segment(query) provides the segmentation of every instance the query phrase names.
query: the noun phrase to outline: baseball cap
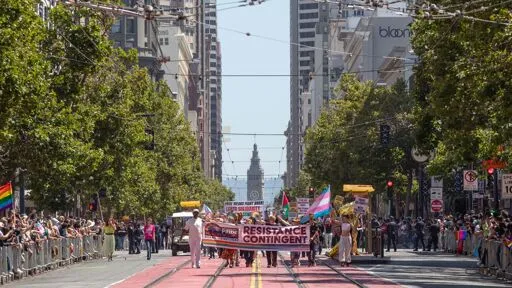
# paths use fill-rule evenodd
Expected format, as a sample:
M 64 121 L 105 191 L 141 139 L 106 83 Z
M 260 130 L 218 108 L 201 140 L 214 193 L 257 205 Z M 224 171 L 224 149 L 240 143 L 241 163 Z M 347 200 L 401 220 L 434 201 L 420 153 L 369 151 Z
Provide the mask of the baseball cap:
M 193 213 L 197 213 L 195 212 L 199 213 L 199 210 L 198 209 L 194 209 L 193 212 Z

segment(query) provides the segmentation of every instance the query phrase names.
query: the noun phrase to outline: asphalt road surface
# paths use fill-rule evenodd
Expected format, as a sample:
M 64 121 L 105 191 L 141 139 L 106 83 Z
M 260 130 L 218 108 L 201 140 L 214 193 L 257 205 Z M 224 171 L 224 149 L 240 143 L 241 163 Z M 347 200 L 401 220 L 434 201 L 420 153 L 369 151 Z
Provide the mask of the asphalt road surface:
M 302 267 L 289 268 L 288 253 L 282 253 L 277 267 L 267 268 L 265 258 L 259 256 L 254 267 L 244 267 L 243 262 L 240 267 L 224 268 L 223 260 L 202 258 L 201 269 L 192 269 L 187 255 L 172 257 L 169 251 L 161 251 L 153 255 L 153 260 L 147 261 L 144 253 L 137 255 L 129 255 L 125 252 L 118 253 L 113 262 L 98 260 L 77 264 L 13 282 L 2 287 L 44 288 L 48 287 L 85 288 L 97 288 L 177 287 L 181 288 L 210 286 L 219 288 L 240 287 L 260 288 L 265 287 L 306 287 L 310 288 L 347 287 L 387 288 L 396 287 L 454 288 L 465 287 L 512 287 L 512 284 L 481 276 L 476 269 L 476 260 L 466 257 L 435 253 L 416 253 L 408 252 L 388 253 L 387 256 L 391 256 L 391 262 L 387 264 L 368 264 L 342 268 L 335 261 L 322 257 L 316 267 L 307 267 L 306 259 L 302 258 Z

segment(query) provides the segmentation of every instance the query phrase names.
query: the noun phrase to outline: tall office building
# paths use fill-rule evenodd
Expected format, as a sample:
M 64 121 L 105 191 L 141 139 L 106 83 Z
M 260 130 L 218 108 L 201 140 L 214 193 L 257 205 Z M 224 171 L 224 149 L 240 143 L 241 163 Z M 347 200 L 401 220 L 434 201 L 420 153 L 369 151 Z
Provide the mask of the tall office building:
M 221 104 L 222 100 L 221 81 L 221 62 L 220 43 L 217 37 L 217 15 L 216 0 L 205 0 L 205 19 L 204 23 L 205 29 L 206 55 L 208 64 L 206 68 L 207 82 L 210 103 L 210 146 L 212 173 L 214 178 L 221 180 L 222 176 L 222 121 Z
M 155 81 L 162 79 L 164 72 L 161 68 L 162 56 L 159 51 L 158 32 L 158 25 L 157 21 L 149 21 L 141 17 L 131 16 L 117 16 L 111 29 L 110 38 L 113 40 L 116 47 L 120 47 L 124 49 L 138 49 L 139 58 L 138 56 L 139 66 L 147 68 L 150 77 Z M 123 3 L 128 7 L 134 7 L 140 4 L 139 1 L 133 0 L 123 0 Z M 153 0 L 153 5 L 158 6 L 159 4 L 159 0 Z
M 297 184 L 298 176 L 303 163 L 303 135 L 304 131 L 302 131 L 303 121 L 307 120 L 302 117 L 303 113 L 302 108 L 301 93 L 309 88 L 310 81 L 310 77 L 315 68 L 315 51 L 316 25 L 319 21 L 319 3 L 314 0 L 290 0 L 290 42 L 295 44 L 290 45 L 290 74 L 292 75 L 290 85 L 290 121 L 287 129 L 285 133 L 287 137 L 287 162 L 286 187 L 295 187 Z

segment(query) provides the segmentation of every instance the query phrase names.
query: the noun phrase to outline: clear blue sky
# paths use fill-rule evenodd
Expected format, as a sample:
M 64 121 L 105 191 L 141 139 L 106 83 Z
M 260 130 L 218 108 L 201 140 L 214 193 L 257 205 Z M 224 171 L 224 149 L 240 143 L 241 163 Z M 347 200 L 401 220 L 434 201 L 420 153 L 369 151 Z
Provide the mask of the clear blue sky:
M 226 29 L 233 29 L 273 38 L 289 41 L 289 1 L 283 0 L 270 0 L 260 5 L 218 11 L 218 37 L 221 43 L 222 63 L 223 74 L 289 74 L 289 45 L 277 42 L 235 33 Z M 223 96 L 222 103 L 223 127 L 230 127 L 232 133 L 283 133 L 286 129 L 289 118 L 289 89 L 290 81 L 289 77 L 224 77 L 222 89 Z M 260 156 L 265 175 L 282 175 L 286 168 L 286 149 L 265 149 L 265 147 L 284 147 L 287 139 L 283 136 L 239 136 L 225 135 L 226 144 L 223 148 L 223 174 L 235 174 L 246 175 L 254 143 L 261 147 Z M 234 0 L 218 0 L 218 10 L 232 5 L 221 5 Z M 230 156 L 235 162 L 233 166 L 230 160 Z M 229 155 L 225 146 L 230 149 Z

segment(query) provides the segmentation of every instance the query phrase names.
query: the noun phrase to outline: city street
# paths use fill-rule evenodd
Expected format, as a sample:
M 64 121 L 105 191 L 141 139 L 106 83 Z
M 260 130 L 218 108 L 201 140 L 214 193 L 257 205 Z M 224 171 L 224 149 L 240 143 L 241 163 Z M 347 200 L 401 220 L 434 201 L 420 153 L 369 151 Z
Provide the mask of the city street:
M 214 287 L 218 288 L 237 287 L 311 287 L 373 287 L 377 288 L 390 287 L 511 287 L 507 283 L 480 276 L 475 268 L 477 262 L 473 259 L 445 254 L 417 254 L 410 252 L 389 253 L 391 260 L 389 264 L 370 265 L 372 264 L 357 265 L 347 268 L 340 268 L 335 261 L 321 257 L 317 266 L 308 268 L 306 258 L 301 259 L 302 266 L 292 269 L 282 264 L 290 265 L 288 253 L 283 253 L 279 258 L 279 265 L 275 268 L 267 268 L 265 259 L 260 254 L 253 268 L 246 268 L 242 260 L 241 267 L 223 268 L 223 260 L 202 258 L 202 269 L 192 269 L 187 255 L 171 257 L 169 251 L 162 251 L 158 254 L 154 254 L 151 261 L 145 260 L 145 254 L 133 255 L 119 252 L 112 263 L 103 260 L 74 265 L 37 276 L 28 278 L 5 285 L 5 287 L 66 287 L 79 288 L 108 287 L 125 288 L 148 287 L 174 287 L 178 282 L 181 288 L 196 287 Z

